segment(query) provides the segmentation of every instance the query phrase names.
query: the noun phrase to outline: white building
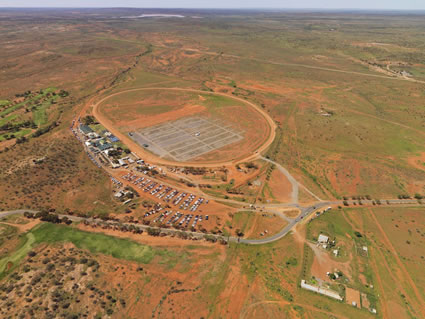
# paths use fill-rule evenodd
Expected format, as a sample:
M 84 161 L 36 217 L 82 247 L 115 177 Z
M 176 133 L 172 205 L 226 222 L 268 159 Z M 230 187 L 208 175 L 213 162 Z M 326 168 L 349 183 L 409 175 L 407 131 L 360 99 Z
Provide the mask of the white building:
M 321 234 L 320 234 L 318 238 L 318 243 L 328 243 L 329 241 L 329 237 L 325 235 Z
M 123 159 L 119 159 L 118 161 L 121 167 L 122 166 L 126 166 L 127 165 Z
M 329 289 L 319 287 L 311 285 L 306 283 L 305 280 L 301 280 L 301 287 L 307 290 L 308 290 L 319 293 L 320 294 L 325 295 L 332 298 L 342 301 L 343 299 L 338 293 Z

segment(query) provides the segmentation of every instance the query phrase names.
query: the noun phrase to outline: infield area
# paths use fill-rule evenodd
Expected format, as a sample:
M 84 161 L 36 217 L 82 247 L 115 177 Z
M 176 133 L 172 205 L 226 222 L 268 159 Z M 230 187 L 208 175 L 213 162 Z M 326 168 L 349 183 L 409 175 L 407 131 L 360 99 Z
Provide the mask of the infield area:
M 243 135 L 230 126 L 219 120 L 200 117 L 187 117 L 173 121 L 164 123 L 150 127 L 134 132 L 130 132 L 129 136 L 141 146 L 149 150 L 160 157 L 173 159 L 177 161 L 186 161 L 225 146 L 239 141 L 243 139 Z

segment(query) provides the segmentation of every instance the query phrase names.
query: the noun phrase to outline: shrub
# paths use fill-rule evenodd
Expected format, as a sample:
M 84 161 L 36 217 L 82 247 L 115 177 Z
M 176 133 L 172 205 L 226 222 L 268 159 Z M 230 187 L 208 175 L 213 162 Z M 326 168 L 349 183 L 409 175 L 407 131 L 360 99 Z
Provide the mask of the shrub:
M 161 230 L 159 229 L 157 229 L 149 227 L 147 230 L 148 235 L 153 236 L 159 236 L 161 232 Z

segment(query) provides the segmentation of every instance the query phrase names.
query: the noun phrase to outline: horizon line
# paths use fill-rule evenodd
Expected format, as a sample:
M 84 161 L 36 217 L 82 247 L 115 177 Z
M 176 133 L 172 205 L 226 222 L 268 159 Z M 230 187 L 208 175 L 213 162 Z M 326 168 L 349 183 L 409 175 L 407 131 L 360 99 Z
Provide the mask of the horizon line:
M 309 10 L 332 11 L 345 11 L 349 10 L 354 11 L 419 11 L 425 11 L 425 8 L 418 9 L 396 8 L 331 8 L 297 7 L 249 7 L 245 8 L 241 7 L 146 7 L 124 6 L 113 6 L 109 7 L 97 6 L 85 6 L 87 7 L 79 6 L 61 6 L 57 7 L 53 6 L 24 6 L 20 7 L 12 6 L 0 6 L 0 10 L 3 9 L 139 9 L 162 10 L 189 10 L 193 9 L 200 10 L 259 10 L 257 11 L 266 10 L 283 10 L 281 11 L 287 10 L 289 11 L 300 10 L 304 11 Z

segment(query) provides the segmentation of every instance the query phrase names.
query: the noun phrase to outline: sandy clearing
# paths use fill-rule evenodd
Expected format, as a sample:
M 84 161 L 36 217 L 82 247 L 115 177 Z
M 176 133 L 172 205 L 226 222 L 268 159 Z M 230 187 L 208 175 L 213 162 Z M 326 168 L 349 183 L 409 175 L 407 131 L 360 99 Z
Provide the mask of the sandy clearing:
M 275 200 L 285 203 L 286 202 L 291 202 L 292 198 L 291 197 L 292 190 L 292 186 L 290 182 L 284 174 L 279 170 L 274 170 L 271 175 L 271 177 L 268 183 L 268 184 L 272 191 Z M 268 199 L 273 200 L 273 197 Z
M 342 271 L 345 276 L 350 280 L 352 279 L 351 276 L 350 261 L 351 263 L 352 255 L 349 260 L 343 263 L 332 260 L 328 252 L 320 248 L 315 244 L 308 242 L 307 243 L 313 251 L 315 255 L 311 269 L 311 272 L 313 276 L 329 283 L 329 279 L 326 273 L 331 272 L 338 270 Z
M 354 306 L 353 303 L 354 302 L 357 308 L 361 308 L 360 296 L 360 292 L 357 290 L 351 289 L 353 288 L 346 287 L 346 303 L 351 305 Z
M 122 121 L 116 122 L 116 125 L 120 127 L 124 127 L 129 130 L 138 130 L 138 129 L 152 126 L 169 121 L 175 120 L 179 119 L 183 117 L 190 116 L 200 113 L 206 110 L 205 106 L 197 105 L 187 105 L 180 109 L 162 113 L 154 116 L 137 116 L 138 118 L 132 121 Z
M 425 170 L 425 151 L 418 156 L 412 156 L 407 159 L 408 163 L 412 166 L 416 168 L 421 170 Z

